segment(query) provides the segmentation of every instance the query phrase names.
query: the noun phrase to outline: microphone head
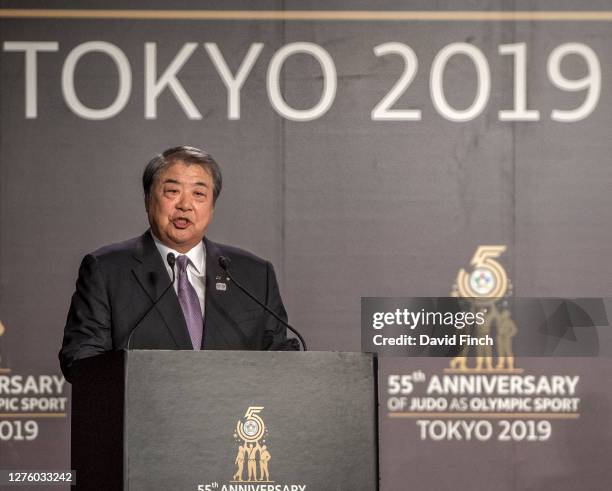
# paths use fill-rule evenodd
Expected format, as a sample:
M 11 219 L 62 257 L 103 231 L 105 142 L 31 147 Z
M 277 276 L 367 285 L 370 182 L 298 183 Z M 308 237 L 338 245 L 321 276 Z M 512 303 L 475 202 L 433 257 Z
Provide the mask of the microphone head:
M 167 257 L 166 257 L 168 265 L 172 268 L 174 268 L 176 261 L 176 256 L 171 252 L 169 253 L 168 253 Z
M 218 260 L 218 262 L 221 268 L 225 271 L 227 271 L 231 262 L 230 259 L 225 256 L 220 256 Z

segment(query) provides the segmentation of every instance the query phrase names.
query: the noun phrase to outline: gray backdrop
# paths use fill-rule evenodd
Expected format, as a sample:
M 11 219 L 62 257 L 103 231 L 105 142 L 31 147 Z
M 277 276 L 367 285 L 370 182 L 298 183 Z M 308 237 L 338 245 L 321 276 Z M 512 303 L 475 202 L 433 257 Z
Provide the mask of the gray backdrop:
M 612 254 L 609 210 L 612 206 L 611 140 L 612 6 L 611 2 L 517 1 L 409 2 L 295 2 L 291 1 L 231 2 L 66 2 L 61 8 L 258 9 L 289 11 L 297 9 L 479 11 L 603 10 L 609 13 L 599 21 L 571 20 L 484 21 L 350 20 L 157 20 L 0 18 L 1 42 L 57 42 L 57 51 L 37 54 L 38 115 L 26 118 L 25 54 L 4 49 L 0 54 L 0 319 L 6 330 L 0 338 L 1 367 L 10 375 L 59 374 L 56 356 L 80 258 L 97 247 L 140 234 L 147 226 L 139 180 L 144 163 L 154 154 L 179 143 L 205 147 L 223 167 L 224 186 L 208 236 L 248 249 L 274 262 L 290 321 L 303 332 L 313 350 L 360 351 L 360 297 L 365 296 L 447 296 L 459 268 L 467 267 L 476 247 L 483 244 L 507 245 L 502 261 L 518 296 L 610 296 Z M 330 110 L 313 121 L 291 121 L 276 112 L 268 97 L 265 83 L 269 64 L 276 50 L 295 42 L 312 42 L 329 52 L 337 72 L 337 90 Z M 62 94 L 62 68 L 72 49 L 92 40 L 113 43 L 127 56 L 131 69 L 132 89 L 125 107 L 111 119 L 87 120 L 72 112 Z M 468 122 L 449 121 L 434 108 L 428 82 L 434 57 L 450 43 L 469 43 L 482 51 L 490 70 L 490 97 L 482 113 Z M 556 88 L 545 69 L 552 50 L 565 43 L 584 43 L 595 53 L 601 68 L 601 95 L 587 118 L 571 123 L 550 120 L 552 109 L 570 110 L 583 104 L 587 90 L 573 92 Z M 69 429 L 66 414 L 52 417 L 35 417 L 40 431 L 32 442 L 8 438 L 0 443 L 1 468 L 67 468 Z M 157 42 L 157 74 L 166 68 L 186 42 L 200 44 L 177 75 L 203 118 L 191 121 L 168 88 L 157 99 L 157 119 L 145 119 L 144 43 Z M 73 80 L 80 102 L 94 109 L 111 105 L 119 88 L 116 66 L 107 55 L 92 52 L 79 60 Z M 371 111 L 399 79 L 405 66 L 399 55 L 375 56 L 373 47 L 391 41 L 411 46 L 419 62 L 415 78 L 392 108 L 422 110 L 421 121 L 372 121 Z M 286 61 L 279 80 L 286 103 L 300 110 L 314 106 L 320 98 L 323 82 L 320 65 L 309 55 L 295 55 Z M 227 91 L 203 45 L 215 42 L 234 74 L 252 43 L 265 44 L 241 91 L 241 119 L 228 120 Z M 513 105 L 513 56 L 499 55 L 498 46 L 526 42 L 527 108 L 540 110 L 539 122 L 499 121 L 498 112 Z M 449 104 L 462 110 L 473 102 L 477 84 L 474 63 L 466 55 L 456 55 L 447 64 L 442 84 Z M 568 79 L 580 79 L 588 73 L 584 57 L 569 54 L 561 63 L 561 71 Z M 401 489 L 402 472 L 381 462 L 385 489 Z M 419 444 L 390 436 L 380 446 L 400 454 L 406 446 Z M 45 8 L 50 2 L 2 1 L 1 8 Z M 68 386 L 53 396 L 69 397 Z M 10 416 L 10 425 L 28 418 Z

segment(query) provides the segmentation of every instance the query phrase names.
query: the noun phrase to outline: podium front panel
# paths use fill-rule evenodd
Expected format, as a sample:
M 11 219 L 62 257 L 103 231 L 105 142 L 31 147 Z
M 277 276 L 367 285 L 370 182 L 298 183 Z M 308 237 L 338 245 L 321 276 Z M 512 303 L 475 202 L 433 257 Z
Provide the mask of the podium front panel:
M 202 490 L 317 491 L 323 490 L 372 491 L 378 487 L 377 464 L 376 405 L 373 359 L 370 355 L 355 353 L 310 352 L 305 354 L 287 352 L 177 351 L 131 351 L 127 359 L 125 396 L 126 404 L 124 462 L 126 488 L 132 490 L 172 489 L 181 490 Z

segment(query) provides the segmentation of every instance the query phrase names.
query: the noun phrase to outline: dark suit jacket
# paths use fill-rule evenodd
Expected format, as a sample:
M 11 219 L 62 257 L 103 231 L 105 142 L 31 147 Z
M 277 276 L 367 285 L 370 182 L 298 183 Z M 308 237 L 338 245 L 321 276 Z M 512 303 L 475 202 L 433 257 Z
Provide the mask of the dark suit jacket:
M 136 325 L 129 348 L 187 350 L 193 349 L 183 314 L 174 289 L 168 290 L 155 307 L 138 323 L 140 319 L 165 290 L 171 281 L 151 234 L 148 230 L 143 236 L 102 248 L 84 257 L 69 311 L 61 350 L 59 354 L 62 370 L 67 379 L 71 381 L 71 370 L 74 361 L 118 349 L 126 348 L 131 331 Z M 206 256 L 206 280 L 203 349 L 265 350 L 270 349 L 295 349 L 293 344 L 286 342 L 286 328 L 277 321 L 227 279 L 225 274 L 218 264 L 218 258 L 223 255 L 230 259 L 232 275 L 283 319 L 287 319 L 272 264 L 250 253 L 233 247 L 215 243 L 205 238 Z

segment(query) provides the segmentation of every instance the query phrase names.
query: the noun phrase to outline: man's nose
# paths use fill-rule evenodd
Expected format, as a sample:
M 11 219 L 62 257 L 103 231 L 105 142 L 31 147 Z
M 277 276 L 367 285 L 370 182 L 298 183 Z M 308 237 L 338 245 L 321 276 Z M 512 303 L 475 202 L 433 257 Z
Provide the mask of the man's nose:
M 176 208 L 182 211 L 189 211 L 193 208 L 192 207 L 191 201 L 187 195 L 183 194 L 182 194 L 180 198 L 177 202 L 176 204 Z

